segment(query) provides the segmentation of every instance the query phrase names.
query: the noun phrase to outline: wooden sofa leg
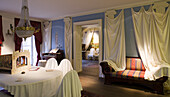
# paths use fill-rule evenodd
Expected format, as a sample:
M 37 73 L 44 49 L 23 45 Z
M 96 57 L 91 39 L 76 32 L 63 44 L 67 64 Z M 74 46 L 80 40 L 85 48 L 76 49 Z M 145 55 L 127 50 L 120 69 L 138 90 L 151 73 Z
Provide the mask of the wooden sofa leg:
M 110 76 L 109 75 L 105 75 L 105 80 L 104 84 L 109 85 L 110 85 L 112 81 Z
M 160 94 L 164 95 L 164 90 L 163 83 L 159 83 L 159 84 L 154 85 L 154 88 L 158 94 Z
M 153 82 L 147 85 L 147 87 L 148 87 L 154 91 L 154 92 L 158 94 L 162 94 L 163 95 L 164 94 L 164 90 L 163 83 L 159 82 Z

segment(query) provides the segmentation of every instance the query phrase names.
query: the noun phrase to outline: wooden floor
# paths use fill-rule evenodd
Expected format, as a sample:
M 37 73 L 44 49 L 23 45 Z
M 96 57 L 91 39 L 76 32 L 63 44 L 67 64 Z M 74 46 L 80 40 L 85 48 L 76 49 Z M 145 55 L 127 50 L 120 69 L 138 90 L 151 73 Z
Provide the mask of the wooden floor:
M 82 73 L 87 75 L 98 76 L 99 74 L 99 61 L 89 60 L 83 60 L 82 65 Z
M 79 76 L 83 89 L 90 92 L 100 95 L 104 97 L 170 97 L 170 94 L 160 95 L 155 93 L 151 93 L 151 90 L 143 86 L 136 85 L 123 83 L 115 83 L 111 85 L 104 85 L 104 79 L 100 78 L 97 76 L 95 75 L 99 75 L 96 73 L 98 73 L 98 69 L 93 69 L 89 67 L 87 68 L 86 66 L 86 69 L 83 69 L 84 71 L 80 73 L 79 72 Z M 87 70 L 89 71 L 86 71 Z M 87 72 L 89 73 L 86 73 Z
M 149 89 L 143 86 L 130 85 L 125 83 L 116 83 L 112 85 L 104 85 L 103 82 L 104 84 L 104 79 L 99 78 L 94 76 L 88 75 L 81 73 L 79 73 L 79 76 L 83 89 L 90 92 L 100 95 L 104 97 L 170 97 L 170 94 L 160 95 L 155 93 L 151 93 Z

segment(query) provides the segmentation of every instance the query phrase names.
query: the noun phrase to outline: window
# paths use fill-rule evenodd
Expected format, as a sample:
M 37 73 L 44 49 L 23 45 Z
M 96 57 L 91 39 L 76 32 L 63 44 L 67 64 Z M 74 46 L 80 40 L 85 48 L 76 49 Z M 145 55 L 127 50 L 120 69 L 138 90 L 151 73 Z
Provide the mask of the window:
M 22 51 L 26 50 L 29 50 L 30 54 L 30 62 L 31 66 L 35 66 L 37 61 L 37 53 L 35 43 L 35 36 L 34 35 L 31 37 L 26 38 L 26 40 L 23 39 L 21 46 L 21 51 L 24 50 Z

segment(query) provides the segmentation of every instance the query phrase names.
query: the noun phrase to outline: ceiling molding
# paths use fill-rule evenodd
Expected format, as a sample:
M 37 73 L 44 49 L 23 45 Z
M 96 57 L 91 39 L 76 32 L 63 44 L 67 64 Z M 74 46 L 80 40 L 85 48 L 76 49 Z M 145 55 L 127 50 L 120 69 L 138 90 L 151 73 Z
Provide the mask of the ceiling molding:
M 2 11 L 0 11 L 0 15 L 5 17 L 12 18 L 20 18 L 21 16 L 13 13 L 9 13 Z M 47 21 L 44 19 L 36 18 L 30 17 L 29 16 L 30 20 L 44 22 L 42 21 Z
M 75 14 L 71 14 L 63 16 L 56 18 L 54 18 L 48 19 L 52 21 L 55 20 L 63 19 L 63 18 L 68 16 L 73 17 L 85 15 L 99 13 L 104 12 L 111 9 L 117 10 L 121 9 L 125 9 L 133 7 L 137 7 L 147 5 L 154 4 L 152 3 L 163 1 L 170 1 L 170 0 L 153 0 L 155 1 L 151 0 L 147 0 L 149 1 L 144 1 L 131 4 L 125 4 L 120 6 L 116 6 L 108 8 L 101 9 L 89 11 Z

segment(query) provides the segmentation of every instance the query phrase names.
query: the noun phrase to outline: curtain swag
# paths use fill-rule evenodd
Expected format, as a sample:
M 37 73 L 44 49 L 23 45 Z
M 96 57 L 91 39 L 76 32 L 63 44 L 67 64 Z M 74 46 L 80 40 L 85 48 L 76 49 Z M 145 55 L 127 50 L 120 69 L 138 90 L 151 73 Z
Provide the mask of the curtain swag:
M 64 17 L 65 27 L 65 57 L 70 60 L 71 64 L 72 62 L 72 18 L 70 17 L 66 17 L 65 19 Z
M 117 71 L 124 70 L 126 65 L 126 64 L 125 60 L 126 62 L 125 43 L 125 39 L 124 22 L 124 10 L 122 10 L 119 15 L 115 18 L 113 18 L 114 16 L 110 18 L 108 15 L 105 15 L 105 26 L 104 43 L 104 57 L 105 61 L 107 61 L 110 65 L 112 67 Z
M 161 77 L 166 76 L 170 77 L 170 35 L 170 7 L 168 7 L 165 13 L 159 13 L 154 11 L 152 7 L 151 5 L 148 11 L 145 11 L 144 7 L 141 7 L 140 11 L 139 12 L 135 12 L 131 7 L 133 22 L 135 32 L 135 36 L 139 53 L 146 69 L 145 75 L 145 79 L 151 80 L 155 80 Z M 166 81 L 168 82 L 170 86 L 170 80 Z

